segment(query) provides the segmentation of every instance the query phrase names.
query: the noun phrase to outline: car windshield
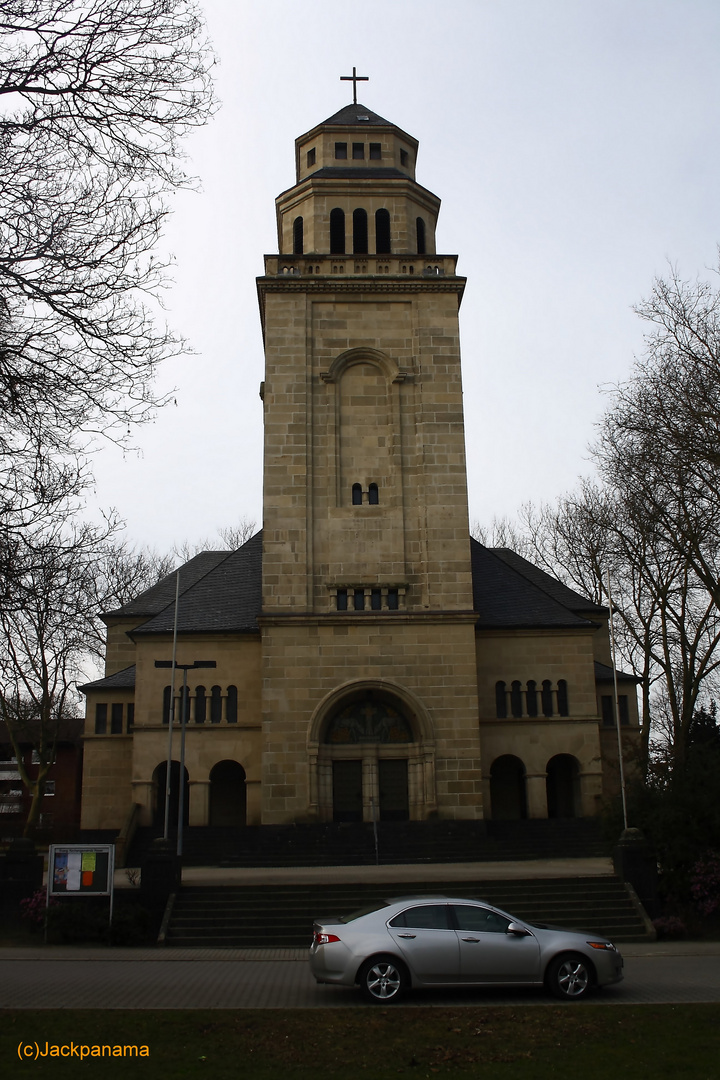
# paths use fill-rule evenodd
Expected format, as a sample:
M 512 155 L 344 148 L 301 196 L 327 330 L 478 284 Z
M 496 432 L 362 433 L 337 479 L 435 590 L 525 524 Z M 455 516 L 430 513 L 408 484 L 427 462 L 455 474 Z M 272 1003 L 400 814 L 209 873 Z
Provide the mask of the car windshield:
M 361 917 L 382 909 L 387 906 L 387 902 L 383 901 L 378 901 L 376 903 L 369 905 L 340 918 L 339 921 L 343 923 L 349 923 Z

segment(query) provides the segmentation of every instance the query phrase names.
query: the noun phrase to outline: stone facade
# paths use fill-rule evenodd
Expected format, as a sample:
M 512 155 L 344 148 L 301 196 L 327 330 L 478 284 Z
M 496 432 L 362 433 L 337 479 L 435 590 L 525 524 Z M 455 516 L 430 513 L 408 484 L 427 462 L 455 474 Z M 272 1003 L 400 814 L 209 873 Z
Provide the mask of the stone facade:
M 234 553 L 207 552 L 180 569 L 178 663 L 214 660 L 213 671 L 189 670 L 186 721 L 187 819 L 189 824 L 281 824 L 293 822 L 594 815 L 615 786 L 606 702 L 609 658 L 606 613 L 510 552 L 488 551 L 469 538 L 458 312 L 466 280 L 456 274 L 456 256 L 435 253 L 439 199 L 415 181 L 416 140 L 361 105 L 351 106 L 296 140 L 296 183 L 276 200 L 280 254 L 267 256 L 258 288 L 265 345 L 263 531 Z M 106 676 L 88 687 L 83 826 L 119 829 L 135 802 L 147 824 L 163 815 L 170 703 L 168 672 L 154 663 L 172 657 L 174 576 L 109 616 Z M 628 732 L 638 730 L 634 684 L 623 677 Z M 177 675 L 175 716 L 182 714 Z

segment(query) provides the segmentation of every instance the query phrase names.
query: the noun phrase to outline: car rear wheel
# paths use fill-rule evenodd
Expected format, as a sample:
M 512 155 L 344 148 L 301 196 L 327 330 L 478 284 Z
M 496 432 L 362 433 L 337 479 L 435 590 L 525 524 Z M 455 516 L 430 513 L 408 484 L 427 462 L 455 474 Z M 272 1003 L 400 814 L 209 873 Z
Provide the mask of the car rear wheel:
M 589 961 L 579 954 L 569 954 L 558 957 L 552 961 L 548 967 L 546 975 L 546 985 L 549 992 L 557 998 L 568 1000 L 578 1000 L 587 996 L 593 985 L 593 971 Z
M 371 1002 L 388 1004 L 399 1000 L 407 990 L 409 982 L 407 971 L 401 963 L 389 957 L 378 957 L 367 961 L 361 968 L 359 976 L 360 989 L 366 999 Z

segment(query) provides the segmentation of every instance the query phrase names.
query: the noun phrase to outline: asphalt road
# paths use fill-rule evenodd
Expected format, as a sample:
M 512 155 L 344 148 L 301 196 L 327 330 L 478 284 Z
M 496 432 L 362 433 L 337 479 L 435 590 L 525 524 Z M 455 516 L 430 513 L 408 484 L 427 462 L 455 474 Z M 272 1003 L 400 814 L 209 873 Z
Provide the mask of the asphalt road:
M 88 950 L 54 948 L 45 950 L 0 949 L 0 1008 L 19 1009 L 81 1008 L 126 1009 L 216 1009 L 358 1007 L 364 1004 L 355 990 L 315 985 L 303 953 L 289 951 L 263 952 L 259 950 Z M 647 945 L 625 947 L 625 980 L 592 996 L 589 1001 L 609 1005 L 720 1002 L 720 945 L 677 943 L 673 946 Z M 420 1006 L 541 1005 L 555 1002 L 538 989 L 487 990 L 425 990 L 412 995 L 407 1003 Z

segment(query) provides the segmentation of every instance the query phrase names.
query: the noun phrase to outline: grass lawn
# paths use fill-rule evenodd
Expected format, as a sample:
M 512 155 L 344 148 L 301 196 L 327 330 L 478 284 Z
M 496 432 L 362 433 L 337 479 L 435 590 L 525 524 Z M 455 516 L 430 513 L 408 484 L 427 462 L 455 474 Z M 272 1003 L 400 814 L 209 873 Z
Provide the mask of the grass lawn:
M 561 1076 L 580 1076 L 585 1080 L 651 1077 L 655 1080 L 716 1080 L 720 1075 L 720 1005 L 605 1006 L 592 1004 L 524 1007 L 402 1008 L 210 1011 L 114 1011 L 86 1010 L 0 1011 L 0 1074 L 4 1077 L 123 1077 L 165 1079 L 207 1077 L 213 1080 L 314 1080 L 330 1077 L 355 1078 L 472 1077 L 481 1080 L 544 1080 Z M 36 1041 L 41 1051 L 54 1046 L 148 1046 L 148 1058 L 49 1057 L 19 1061 L 18 1044 L 29 1045 L 34 1055 Z

